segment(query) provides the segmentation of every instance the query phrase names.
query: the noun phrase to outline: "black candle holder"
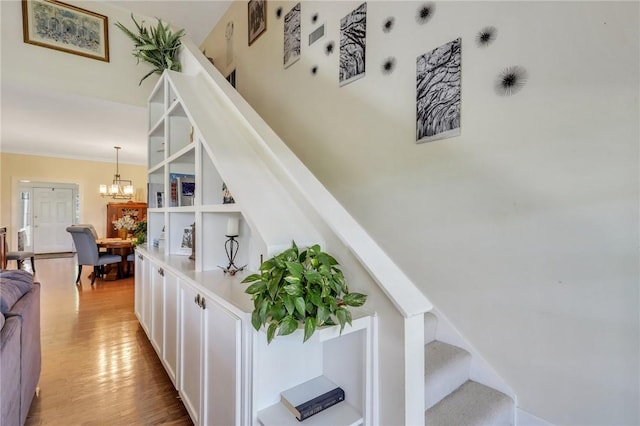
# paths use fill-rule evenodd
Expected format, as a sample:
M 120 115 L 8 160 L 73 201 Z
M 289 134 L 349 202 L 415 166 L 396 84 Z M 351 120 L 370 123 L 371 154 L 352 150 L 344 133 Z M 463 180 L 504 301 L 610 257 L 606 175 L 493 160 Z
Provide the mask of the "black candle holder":
M 237 267 L 234 262 L 239 248 L 239 243 L 234 239 L 238 236 L 234 235 L 227 235 L 228 238 L 225 243 L 225 250 L 229 263 L 227 267 L 223 267 L 219 266 L 224 272 L 226 274 L 233 276 L 238 272 L 243 271 L 246 265 L 241 267 Z

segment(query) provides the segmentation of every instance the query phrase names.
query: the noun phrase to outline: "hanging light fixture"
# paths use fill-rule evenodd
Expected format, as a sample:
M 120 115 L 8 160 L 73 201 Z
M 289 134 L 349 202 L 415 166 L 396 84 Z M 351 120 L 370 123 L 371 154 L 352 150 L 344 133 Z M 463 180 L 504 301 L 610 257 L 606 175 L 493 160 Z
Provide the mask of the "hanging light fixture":
M 119 159 L 118 154 L 121 147 L 117 146 L 113 146 L 116 150 L 116 173 L 112 182 L 112 184 L 108 185 L 101 184 L 99 187 L 99 192 L 102 197 L 110 197 L 114 199 L 131 199 L 134 194 L 134 188 L 131 180 L 121 179 L 119 172 Z

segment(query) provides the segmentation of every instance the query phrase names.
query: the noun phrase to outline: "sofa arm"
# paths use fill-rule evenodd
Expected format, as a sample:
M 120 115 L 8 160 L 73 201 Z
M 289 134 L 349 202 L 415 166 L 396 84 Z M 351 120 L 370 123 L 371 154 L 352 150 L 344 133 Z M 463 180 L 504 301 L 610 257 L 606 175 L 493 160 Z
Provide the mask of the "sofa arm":
M 21 321 L 19 317 L 8 317 L 0 331 L 0 419 L 2 419 L 2 424 L 12 425 L 16 425 L 20 424 L 20 403 L 21 399 L 20 376 L 21 350 Z
M 24 424 L 26 420 L 39 380 L 41 371 L 41 349 L 40 326 L 40 284 L 36 282 L 31 290 L 22 297 L 12 308 L 9 314 L 20 318 L 21 322 L 21 333 L 22 361 L 20 370 L 21 378 L 21 393 L 20 424 Z

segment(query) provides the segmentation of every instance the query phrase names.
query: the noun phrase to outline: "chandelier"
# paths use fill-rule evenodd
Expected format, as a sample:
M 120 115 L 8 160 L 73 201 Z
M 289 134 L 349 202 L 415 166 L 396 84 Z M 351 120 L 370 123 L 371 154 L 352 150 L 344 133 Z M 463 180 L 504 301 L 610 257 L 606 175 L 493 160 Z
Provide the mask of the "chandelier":
M 113 146 L 116 150 L 116 172 L 112 184 L 108 185 L 102 184 L 99 187 L 99 192 L 102 197 L 110 197 L 114 199 L 131 199 L 134 194 L 134 188 L 131 180 L 121 179 L 119 172 L 119 167 L 118 154 L 121 147 L 117 146 Z

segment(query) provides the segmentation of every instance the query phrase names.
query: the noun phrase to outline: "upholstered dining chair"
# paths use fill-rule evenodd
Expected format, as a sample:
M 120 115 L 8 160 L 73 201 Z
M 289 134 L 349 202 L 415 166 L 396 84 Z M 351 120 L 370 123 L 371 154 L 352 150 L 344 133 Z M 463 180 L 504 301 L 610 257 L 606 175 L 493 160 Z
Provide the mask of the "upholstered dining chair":
M 26 233 L 26 229 L 23 228 L 18 231 L 18 251 L 7 251 L 6 256 L 7 261 L 15 260 L 16 262 L 17 269 L 21 269 L 23 263 L 25 259 L 30 259 L 31 263 L 32 272 L 36 273 L 34 259 L 35 253 L 31 251 L 24 251 L 25 243 L 27 237 Z
M 83 265 L 89 265 L 94 267 L 91 283 L 93 285 L 97 275 L 101 274 L 104 265 L 111 264 L 117 264 L 119 269 L 122 260 L 122 256 L 103 253 L 99 252 L 94 232 L 89 225 L 73 225 L 65 228 L 71 235 L 73 239 L 77 254 L 78 264 L 78 272 L 76 284 L 79 283 Z

